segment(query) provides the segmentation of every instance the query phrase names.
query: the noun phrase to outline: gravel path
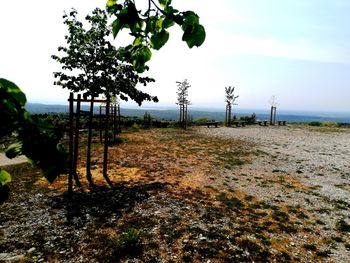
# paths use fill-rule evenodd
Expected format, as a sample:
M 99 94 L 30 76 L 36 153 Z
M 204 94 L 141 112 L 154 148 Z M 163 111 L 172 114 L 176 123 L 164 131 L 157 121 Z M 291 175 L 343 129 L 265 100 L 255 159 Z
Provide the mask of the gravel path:
M 27 162 L 27 158 L 24 156 L 20 156 L 16 158 L 12 159 L 7 158 L 5 154 L 4 153 L 0 153 L 0 167 L 10 165 L 18 164 Z
M 201 132 L 215 136 L 219 136 L 228 138 L 243 139 L 257 143 L 259 150 L 264 153 L 273 157 L 277 161 L 273 163 L 265 163 L 258 160 L 251 165 L 258 170 L 278 170 L 287 174 L 296 174 L 305 183 L 315 186 L 319 186 L 322 193 L 331 198 L 350 200 L 349 189 L 341 189 L 349 186 L 350 172 L 350 131 L 326 133 L 316 132 L 305 129 L 301 129 L 289 127 L 248 127 L 246 128 L 232 128 L 202 129 Z M 345 187 L 338 187 L 343 184 Z
M 350 262 L 350 253 L 349 249 L 350 239 L 350 130 L 342 130 L 335 132 L 317 132 L 307 128 L 301 128 L 290 126 L 254 127 L 240 128 L 200 128 L 198 132 L 211 136 L 246 140 L 256 144 L 257 156 L 249 163 L 243 165 L 234 170 L 228 170 L 221 172 L 224 177 L 233 179 L 233 187 L 270 204 L 301 209 L 305 212 L 310 223 L 306 228 L 310 232 L 300 237 L 292 236 L 296 243 L 310 243 L 313 239 L 325 251 L 331 251 L 332 257 L 325 261 L 336 262 Z M 340 222 L 345 222 L 346 228 L 339 228 Z M 334 242 L 339 237 L 340 243 Z

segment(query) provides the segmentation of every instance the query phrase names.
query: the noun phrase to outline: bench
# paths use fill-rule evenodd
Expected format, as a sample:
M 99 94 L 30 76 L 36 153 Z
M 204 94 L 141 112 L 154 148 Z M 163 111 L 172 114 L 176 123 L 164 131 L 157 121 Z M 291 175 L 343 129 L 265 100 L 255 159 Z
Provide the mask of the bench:
M 214 126 L 216 129 L 218 126 L 218 122 L 216 121 L 208 121 L 210 122 L 206 122 L 206 125 L 209 129 L 210 126 Z
M 264 121 L 258 121 L 259 126 L 267 126 L 268 121 L 266 120 Z
M 247 122 L 245 121 L 234 121 L 231 123 L 237 127 L 241 127 L 239 126 L 245 127 Z
M 284 120 L 282 121 L 278 121 L 278 125 L 286 125 L 286 121 Z

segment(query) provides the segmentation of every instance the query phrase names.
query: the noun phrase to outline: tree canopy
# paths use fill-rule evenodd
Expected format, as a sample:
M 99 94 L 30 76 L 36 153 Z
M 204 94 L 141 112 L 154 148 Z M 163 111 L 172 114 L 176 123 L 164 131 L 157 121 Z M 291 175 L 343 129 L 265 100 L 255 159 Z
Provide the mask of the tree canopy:
M 85 18 L 90 25 L 88 30 L 84 28 L 83 23 L 77 20 L 77 11 L 73 9 L 69 14 L 64 14 L 63 19 L 68 28 L 68 34 L 65 38 L 68 46 L 58 48 L 58 52 L 63 53 L 61 56 L 54 55 L 51 57 L 62 65 L 62 72 L 55 72 L 54 75 L 56 79 L 55 84 L 76 92 L 82 91 L 85 96 L 91 95 L 95 97 L 101 94 L 108 96 L 118 96 L 124 100 L 132 99 L 140 105 L 145 100 L 158 102 L 157 98 L 141 91 L 136 88 L 137 83 L 146 84 L 155 80 L 151 78 L 139 76 L 135 71 L 132 65 L 125 64 L 118 61 L 118 50 L 109 42 L 108 37 L 111 33 L 111 28 L 108 24 L 106 12 L 98 8 Z

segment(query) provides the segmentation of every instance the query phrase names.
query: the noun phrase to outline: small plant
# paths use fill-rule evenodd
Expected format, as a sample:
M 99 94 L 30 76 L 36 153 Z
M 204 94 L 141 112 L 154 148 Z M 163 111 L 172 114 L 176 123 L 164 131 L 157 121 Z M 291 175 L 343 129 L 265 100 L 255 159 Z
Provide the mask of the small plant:
M 344 242 L 344 239 L 340 236 L 332 236 L 331 238 L 335 241 L 339 243 L 340 243 Z
M 336 225 L 337 230 L 342 232 L 345 233 L 350 233 L 350 225 L 343 219 L 342 219 L 338 221 Z
M 316 255 L 320 257 L 328 257 L 331 253 L 331 251 L 327 249 L 325 250 L 320 250 L 316 251 Z
M 114 246 L 115 250 L 114 252 L 114 256 L 118 258 L 122 256 L 131 255 L 136 255 L 140 253 L 142 249 L 141 235 L 141 231 L 137 230 L 133 228 L 131 228 L 127 230 L 128 231 L 122 233 L 119 237 L 112 239 L 112 242 Z
M 314 244 L 306 243 L 302 246 L 306 249 L 312 251 L 316 251 L 317 249 L 316 245 Z

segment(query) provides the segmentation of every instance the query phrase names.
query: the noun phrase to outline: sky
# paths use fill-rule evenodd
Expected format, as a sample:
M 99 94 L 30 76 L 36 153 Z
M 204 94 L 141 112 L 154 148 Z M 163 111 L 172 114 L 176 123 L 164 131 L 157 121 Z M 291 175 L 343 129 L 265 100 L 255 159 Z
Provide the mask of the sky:
M 173 0 L 173 6 L 181 11 L 192 10 L 198 14 L 207 34 L 206 40 L 201 47 L 189 49 L 185 42 L 181 41 L 181 29 L 171 28 L 169 42 L 159 51 L 153 51 L 152 59 L 149 64 L 150 68 L 146 75 L 155 78 L 156 82 L 141 89 L 159 97 L 160 103 L 143 103 L 146 108 L 176 106 L 176 81 L 187 79 L 191 86 L 189 90 L 189 99 L 192 103 L 191 107 L 225 109 L 225 87 L 234 85 L 238 109 L 269 109 L 271 97 L 275 96 L 278 108 L 282 110 L 339 112 L 350 112 L 350 29 L 350 0 L 310 0 L 306 1 L 284 0 L 220 0 L 216 1 L 202 0 Z M 67 32 L 62 18 L 64 10 L 68 11 L 73 7 L 78 10 L 81 20 L 96 7 L 104 8 L 106 0 L 62 0 L 58 1 L 18 0 L 16 1 L 0 1 L 0 77 L 13 81 L 26 93 L 28 101 L 49 104 L 66 104 L 69 91 L 53 85 L 54 80 L 53 72 L 60 70 L 59 65 L 51 58 L 51 54 L 58 54 L 57 47 L 65 44 L 64 36 Z M 117 47 L 128 44 L 130 38 L 123 32 L 114 42 Z M 122 103 L 124 107 L 137 107 L 135 103 Z

